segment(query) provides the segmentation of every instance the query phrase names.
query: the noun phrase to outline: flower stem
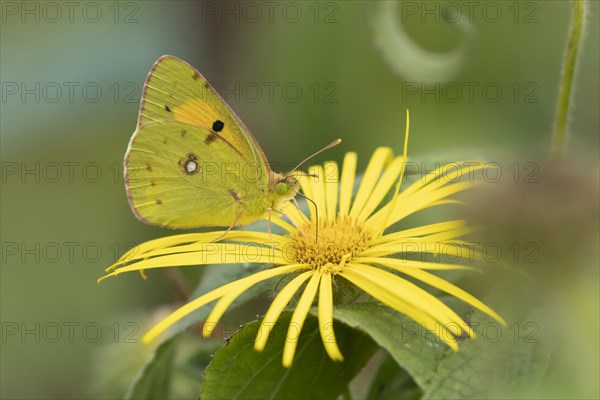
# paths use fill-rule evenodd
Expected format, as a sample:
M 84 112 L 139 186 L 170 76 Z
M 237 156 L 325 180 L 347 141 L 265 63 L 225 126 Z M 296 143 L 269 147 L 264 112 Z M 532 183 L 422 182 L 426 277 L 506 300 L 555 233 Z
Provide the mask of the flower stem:
M 553 161 L 558 163 L 562 158 L 565 150 L 566 140 L 566 132 L 571 100 L 572 90 L 576 67 L 578 52 L 581 46 L 584 26 L 586 18 L 587 7 L 586 0 L 572 0 L 572 13 L 568 39 L 563 58 L 563 67 L 559 90 L 559 98 L 556 111 L 553 133 L 551 153 L 551 157 Z
M 189 295 L 189 290 L 186 282 L 184 277 L 182 273 L 179 269 L 174 268 L 170 268 L 165 271 L 167 277 L 172 283 L 176 291 L 177 296 L 179 301 L 184 302 L 188 301 Z

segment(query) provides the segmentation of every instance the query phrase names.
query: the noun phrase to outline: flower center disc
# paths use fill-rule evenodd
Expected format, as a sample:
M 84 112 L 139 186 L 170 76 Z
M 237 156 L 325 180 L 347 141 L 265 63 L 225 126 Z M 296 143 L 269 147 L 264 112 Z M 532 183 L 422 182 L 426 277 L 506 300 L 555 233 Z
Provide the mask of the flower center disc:
M 309 264 L 315 269 L 326 269 L 333 273 L 339 272 L 342 261 L 345 256 L 347 261 L 356 256 L 370 244 L 373 235 L 360 223 L 349 216 L 339 216 L 334 220 L 318 220 L 318 239 L 315 223 L 307 223 L 289 236 L 293 239 L 293 256 L 297 263 Z

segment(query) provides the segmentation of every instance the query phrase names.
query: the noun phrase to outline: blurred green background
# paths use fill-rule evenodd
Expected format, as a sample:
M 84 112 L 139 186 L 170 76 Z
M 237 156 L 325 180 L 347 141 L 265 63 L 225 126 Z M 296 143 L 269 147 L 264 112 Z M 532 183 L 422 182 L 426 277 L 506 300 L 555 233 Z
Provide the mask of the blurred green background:
M 455 1 L 472 21 L 476 43 L 471 42 L 463 67 L 450 83 L 434 79 L 431 91 L 414 91 L 422 82 L 398 74 L 374 43 L 378 27 L 373 21 L 379 2 L 197 2 L 185 1 L 44 3 L 3 1 L 0 39 L 2 192 L 1 341 L 1 398 L 79 398 L 107 394 L 101 384 L 126 386 L 150 351 L 135 343 L 149 324 L 152 312 L 177 298 L 172 285 L 158 272 L 145 281 L 132 274 L 97 285 L 95 280 L 128 246 L 173 232 L 142 225 L 129 211 L 122 179 L 122 157 L 135 126 L 141 89 L 152 63 L 162 54 L 172 54 L 194 65 L 216 87 L 257 138 L 271 162 L 277 163 L 297 161 L 339 136 L 343 144 L 317 158 L 341 160 L 345 151 L 358 151 L 362 168 L 375 148 L 384 145 L 400 151 L 407 107 L 411 112 L 410 157 L 439 155 L 440 160 L 461 156 L 502 160 L 503 164 L 543 159 L 548 152 L 570 10 L 568 1 L 510 2 L 482 2 L 474 9 Z M 597 178 L 599 135 L 599 2 L 593 1 L 575 87 L 568 164 Z M 426 50 L 442 54 L 463 43 L 465 33 L 438 17 L 447 2 L 402 2 L 393 15 L 408 37 Z M 128 356 L 107 357 L 107 351 L 116 344 Z M 593 276 L 591 299 L 597 301 L 597 276 Z M 597 253 L 585 260 L 597 268 Z M 500 95 L 484 91 L 483 87 L 500 88 Z M 597 314 L 590 324 L 597 331 Z M 484 9 L 486 3 L 495 3 L 494 9 Z M 406 52 L 407 60 L 419 55 Z

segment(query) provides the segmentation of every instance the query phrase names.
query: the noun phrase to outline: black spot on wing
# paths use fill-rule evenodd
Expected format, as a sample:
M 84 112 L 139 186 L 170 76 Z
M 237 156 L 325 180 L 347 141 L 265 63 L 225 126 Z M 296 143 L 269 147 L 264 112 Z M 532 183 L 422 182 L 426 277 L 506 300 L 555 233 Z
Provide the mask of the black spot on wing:
M 181 133 L 181 137 L 184 137 L 186 134 L 187 133 L 186 130 L 182 130 Z
M 222 131 L 224 127 L 224 122 L 220 121 L 221 120 L 216 120 L 213 124 L 212 129 L 213 131 L 218 132 Z
M 164 106 L 164 107 L 167 112 L 171 112 L 171 110 L 169 106 L 167 105 Z
M 157 198 L 156 203 L 157 205 L 161 205 L 162 204 L 162 200 L 158 199 Z

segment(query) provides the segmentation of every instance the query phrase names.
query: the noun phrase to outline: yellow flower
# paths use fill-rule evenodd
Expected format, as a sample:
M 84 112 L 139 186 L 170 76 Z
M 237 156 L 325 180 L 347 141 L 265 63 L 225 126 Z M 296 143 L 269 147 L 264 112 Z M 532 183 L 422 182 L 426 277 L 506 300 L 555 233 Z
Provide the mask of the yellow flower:
M 246 231 L 230 231 L 223 237 L 223 231 L 177 235 L 146 242 L 127 253 L 115 264 L 107 269 L 108 274 L 103 279 L 125 272 L 167 267 L 215 264 L 232 264 L 248 262 L 274 265 L 270 268 L 227 284 L 198 297 L 176 310 L 146 333 L 142 340 L 147 344 L 186 315 L 211 302 L 218 300 L 204 324 L 203 335 L 209 336 L 224 313 L 234 300 L 255 284 L 277 276 L 288 275 L 292 278 L 277 294 L 261 323 L 254 347 L 258 352 L 265 348 L 271 330 L 296 293 L 306 284 L 294 309 L 283 351 L 283 365 L 288 368 L 292 363 L 296 348 L 298 334 L 316 297 L 320 332 L 326 352 L 335 361 L 343 360 L 333 332 L 333 283 L 343 278 L 382 303 L 408 316 L 431 331 L 454 350 L 459 349 L 455 337 L 465 335 L 474 338 L 473 330 L 451 309 L 437 298 L 403 277 L 408 276 L 456 297 L 502 322 L 500 316 L 472 295 L 426 270 L 463 270 L 472 268 L 463 265 L 402 258 L 403 253 L 438 254 L 441 246 L 461 252 L 469 243 L 460 239 L 472 231 L 463 220 L 452 220 L 403 230 L 386 232 L 392 225 L 415 212 L 442 204 L 459 203 L 449 197 L 470 187 L 474 183 L 459 179 L 481 168 L 484 164 L 468 163 L 442 167 L 425 175 L 401 192 L 399 187 L 405 173 L 408 123 L 403 156 L 394 158 L 391 149 L 383 147 L 374 152 L 356 194 L 353 199 L 357 153 L 346 153 L 340 175 L 335 161 L 308 168 L 310 176 L 299 177 L 303 194 L 315 202 L 307 217 L 294 203 L 287 203 L 282 210 L 284 217 L 271 216 L 271 221 L 289 233 L 285 235 Z M 382 205 L 383 200 L 395 188 L 390 201 Z

